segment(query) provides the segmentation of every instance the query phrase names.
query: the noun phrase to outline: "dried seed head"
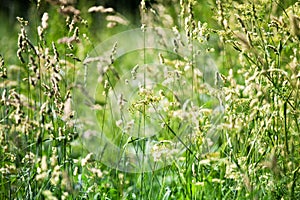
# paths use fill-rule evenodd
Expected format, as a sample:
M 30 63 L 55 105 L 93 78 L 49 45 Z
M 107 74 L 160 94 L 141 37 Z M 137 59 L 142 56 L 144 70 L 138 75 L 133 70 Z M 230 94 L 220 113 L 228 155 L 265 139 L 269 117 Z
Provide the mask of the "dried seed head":
M 67 58 L 68 57 L 69 57 L 76 61 L 81 62 L 81 59 L 80 59 L 73 54 L 65 54 Z
M 70 17 L 68 16 L 66 20 L 66 24 L 68 24 L 69 30 L 69 32 L 72 32 L 75 24 L 76 22 L 77 21 L 73 18 L 70 23 Z
M 122 124 L 123 124 L 123 120 L 121 119 L 116 121 L 116 126 L 120 128 L 121 128 Z
M 37 79 L 33 77 L 29 77 L 29 82 L 32 86 L 36 86 L 38 80 Z
M 158 56 L 159 56 L 160 64 L 163 64 L 161 65 L 165 64 L 165 61 L 163 56 L 162 53 L 159 53 Z
M 25 63 L 25 61 L 23 57 L 22 56 L 22 51 L 23 50 L 19 49 L 17 51 L 17 56 L 19 60 L 23 63 Z
M 129 21 L 122 16 L 114 15 L 108 15 L 106 18 L 107 21 L 112 22 L 119 23 L 117 24 L 128 25 L 129 23 Z
M 236 17 L 241 26 L 244 31 L 246 30 L 246 27 L 244 22 L 239 15 L 236 14 Z
M 50 90 L 50 87 L 47 85 L 43 83 L 42 84 L 42 85 L 47 91 Z
M 37 0 L 37 8 L 41 7 L 40 6 L 40 4 L 41 0 Z
M 42 23 L 41 24 L 43 29 L 46 29 L 48 26 L 48 21 L 49 17 L 47 12 L 45 12 L 42 17 Z
M 145 0 L 142 0 L 140 4 L 141 8 L 142 11 L 145 12 L 146 12 L 146 5 Z
M 42 84 L 42 85 L 45 89 L 46 90 L 45 93 L 47 96 L 51 98 L 53 96 L 53 92 L 48 85 L 47 85 L 43 83 Z
M 75 39 L 76 40 L 80 40 L 78 39 L 79 33 L 79 29 L 77 26 L 74 31 L 73 36 Z
M 52 88 L 55 95 L 59 95 L 60 97 L 59 93 L 60 95 L 60 91 L 58 83 L 59 79 L 58 80 L 56 75 L 53 75 L 51 78 Z
M 114 62 L 114 55 L 116 55 L 117 46 L 117 42 L 116 41 L 113 47 L 111 52 L 110 57 L 111 64 L 115 63 Z
M 88 162 L 89 161 L 90 161 L 93 154 L 94 153 L 89 153 L 86 157 L 81 160 L 81 165 L 82 167 L 86 165 Z
M 66 37 L 60 38 L 57 42 L 61 44 L 62 43 L 71 44 L 73 42 L 78 42 L 79 41 L 78 38 L 77 38 L 73 36 L 69 37 Z
M 7 91 L 6 88 L 5 88 L 2 93 L 1 98 L 1 103 L 2 101 L 5 105 L 6 101 L 6 95 Z
M 28 21 L 25 20 L 21 17 L 16 17 L 19 22 L 21 25 L 22 26 L 27 26 L 28 25 Z
M 293 36 L 298 36 L 300 39 L 300 17 L 293 14 L 292 13 L 289 17 L 291 29 L 291 32 Z
M 72 3 L 68 1 L 70 0 L 46 0 L 46 2 L 48 2 L 52 4 L 53 5 L 66 5 Z
M 120 107 L 120 109 L 123 109 L 124 106 L 127 101 L 126 98 L 125 100 L 123 94 L 120 94 L 118 98 L 118 104 Z
M 238 38 L 242 45 L 241 46 L 245 49 L 243 50 L 248 49 L 252 48 L 251 47 L 251 42 L 250 44 L 251 40 L 250 37 L 246 37 L 250 35 L 249 34 L 245 35 L 244 33 L 240 32 L 234 32 L 236 37 Z
M 42 157 L 41 164 L 41 170 L 43 171 L 47 171 L 48 167 L 47 166 L 47 158 L 44 154 Z
M 141 27 L 142 32 L 145 32 L 146 30 L 146 24 L 142 24 Z
M 54 54 L 54 58 L 55 62 L 59 62 L 59 54 L 56 47 L 54 42 L 52 42 L 52 46 Z
M 132 79 L 135 80 L 136 78 L 137 70 L 139 69 L 139 65 L 137 64 L 131 71 Z
M 88 10 L 88 12 L 93 12 L 108 13 L 113 13 L 114 11 L 114 9 L 112 8 L 105 8 L 102 6 L 92 6 L 94 7 L 90 7 Z
M 72 104 L 71 92 L 68 89 L 68 91 L 65 98 L 66 99 L 64 105 L 64 115 L 62 119 L 65 120 L 66 120 L 73 117 Z
M 72 15 L 79 16 L 80 14 L 80 10 L 77 9 L 72 6 L 61 6 L 60 11 L 62 14 L 67 15 Z
M 0 77 L 3 78 L 7 78 L 7 70 L 5 66 L 4 60 L 1 54 L 0 57 Z
M 108 22 L 107 24 L 107 28 L 112 28 L 118 25 L 117 24 L 116 22 Z
M 278 49 L 277 51 L 277 47 L 276 49 L 275 47 L 271 45 L 267 45 L 266 47 L 272 50 L 277 54 L 279 54 Z
M 18 37 L 18 45 L 19 49 L 22 49 L 22 41 L 23 39 L 22 34 L 19 34 Z
M 50 102 L 47 101 L 43 103 L 40 109 L 40 113 L 39 111 L 40 115 L 47 113 L 48 113 L 48 108 L 49 110 L 48 105 L 48 103 Z
M 110 85 L 108 81 L 106 79 L 104 83 L 104 87 L 107 91 L 110 87 Z
M 41 40 L 43 39 L 43 28 L 40 26 L 38 26 L 37 30 L 40 41 Z

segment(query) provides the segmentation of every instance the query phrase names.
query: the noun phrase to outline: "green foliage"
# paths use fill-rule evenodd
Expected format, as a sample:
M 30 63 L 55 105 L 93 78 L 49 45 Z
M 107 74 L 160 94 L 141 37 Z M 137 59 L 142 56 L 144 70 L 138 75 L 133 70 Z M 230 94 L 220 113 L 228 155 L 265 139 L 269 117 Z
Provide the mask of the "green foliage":
M 134 149 L 144 150 L 150 139 L 158 143 L 154 149 L 161 153 L 153 160 L 157 163 L 163 162 L 161 152 L 173 150 L 173 141 L 186 130 L 190 133 L 178 143 L 190 142 L 183 151 L 169 161 L 169 165 L 156 171 L 135 173 L 127 173 L 102 164 L 97 156 L 86 149 L 81 139 L 91 132 L 82 132 L 81 125 L 89 125 L 89 120 L 78 121 L 81 107 L 74 108 L 75 94 L 83 88 L 75 81 L 80 71 L 84 71 L 84 61 L 89 55 L 98 39 L 104 40 L 112 34 L 134 27 L 125 17 L 110 8 L 95 7 L 91 10 L 89 3 L 66 4 L 62 1 L 51 0 L 32 7 L 32 15 L 29 20 L 18 18 L 19 33 L 15 52 L 1 48 L 0 68 L 0 196 L 4 199 L 300 199 L 300 193 L 300 69 L 300 17 L 300 2 L 288 1 L 284 2 L 260 0 L 246 2 L 229 0 L 205 1 L 183 0 L 179 2 L 172 0 L 149 3 L 141 0 L 141 26 L 169 28 L 183 32 L 191 49 L 191 58 L 177 57 L 174 53 L 152 50 L 142 59 L 135 59 L 146 53 L 145 48 L 138 52 L 132 52 L 114 61 L 114 55 L 118 47 L 108 47 L 113 49 L 108 62 L 99 63 L 106 66 L 99 77 L 94 104 L 95 114 L 108 139 L 122 150 L 133 144 Z M 121 110 L 134 120 L 123 121 L 114 117 L 113 110 L 118 106 L 109 104 L 109 92 L 123 92 L 117 89 L 120 76 L 128 72 L 133 81 L 138 65 L 142 65 L 147 61 L 159 62 L 168 67 L 168 76 L 163 76 L 163 70 L 147 68 L 142 68 L 153 72 L 153 78 L 171 80 L 175 94 L 162 84 L 150 89 L 140 85 L 136 96 L 132 97 L 128 110 Z M 146 139 L 125 135 L 129 125 L 136 129 L 144 125 L 141 119 L 158 122 L 162 125 L 157 134 Z M 195 63 L 194 58 L 198 50 L 203 54 L 212 57 L 219 70 L 213 77 L 206 77 L 200 66 L 208 63 Z M 221 120 L 214 117 L 215 107 L 222 111 Z M 9 45 L 13 41 L 1 39 L 0 43 Z M 1 34 L 8 38 L 10 34 L 1 29 Z M 127 85 L 123 83 L 121 90 L 128 91 Z M 213 87 L 206 86 L 209 81 L 214 83 Z M 98 19 L 103 20 L 97 28 Z M 203 49 L 194 49 L 200 45 Z

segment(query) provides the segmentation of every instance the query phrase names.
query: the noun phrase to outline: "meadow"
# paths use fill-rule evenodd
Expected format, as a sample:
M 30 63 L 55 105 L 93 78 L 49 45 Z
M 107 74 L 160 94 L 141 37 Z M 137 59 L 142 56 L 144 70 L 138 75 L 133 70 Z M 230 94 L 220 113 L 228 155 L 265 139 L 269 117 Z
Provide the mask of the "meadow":
M 296 1 L 257 0 L 251 1 L 227 0 L 160 0 L 154 1 L 142 0 L 135 10 L 128 11 L 99 4 L 95 1 L 48 0 L 31 2 L 27 15 L 17 17 L 12 24 L 7 20 L 2 20 L 0 47 L 0 199 L 160 199 L 164 200 L 171 199 L 300 199 L 300 3 Z M 0 18 L 6 19 L 1 13 Z

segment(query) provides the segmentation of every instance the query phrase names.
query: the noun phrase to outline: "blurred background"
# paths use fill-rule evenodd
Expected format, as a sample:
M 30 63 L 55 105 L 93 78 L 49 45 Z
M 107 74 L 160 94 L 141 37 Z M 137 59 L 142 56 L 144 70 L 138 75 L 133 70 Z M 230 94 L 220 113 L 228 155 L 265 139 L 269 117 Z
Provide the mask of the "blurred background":
M 111 7 L 118 12 L 120 12 L 122 15 L 129 16 L 131 15 L 138 16 L 140 0 L 86 0 L 88 1 L 82 0 L 64 0 L 66 3 L 75 5 L 76 8 L 76 4 L 97 5 L 101 5 L 105 7 Z M 13 0 L 15 1 L 7 0 L 1 0 L 0 6 L 0 10 L 1 22 L 6 21 L 7 21 L 11 24 L 15 23 L 15 19 L 17 16 L 21 16 L 27 18 L 30 13 L 30 8 L 32 5 L 36 5 L 36 1 L 22 0 Z M 51 0 L 41 1 L 42 6 L 46 7 L 48 6 L 46 2 L 51 2 Z M 150 1 L 146 1 L 149 4 Z
M 141 24 L 140 10 L 139 5 L 141 0 L 41 0 L 39 8 L 37 11 L 37 0 L 0 0 L 0 54 L 5 57 L 9 57 L 9 55 L 15 55 L 17 44 L 18 33 L 20 29 L 20 26 L 16 19 L 17 16 L 22 17 L 30 22 L 31 24 L 30 28 L 39 26 L 42 14 L 46 11 L 59 22 L 53 25 L 49 33 L 54 41 L 55 41 L 58 31 L 62 31 L 62 25 L 65 19 L 59 13 L 59 9 L 58 2 L 62 2 L 66 5 L 71 5 L 80 10 L 82 18 L 87 20 L 89 32 L 94 40 L 99 41 L 121 31 L 133 28 L 139 27 Z M 157 26 L 163 26 L 166 28 L 170 28 L 182 24 L 178 16 L 179 0 L 145 0 L 147 8 L 152 8 L 154 18 L 152 21 Z M 203 22 L 207 22 L 211 28 L 219 28 L 214 17 L 214 11 L 210 8 L 214 7 L 215 1 L 213 0 L 197 0 L 194 11 L 194 18 Z M 106 18 L 107 14 L 99 13 L 88 13 L 88 9 L 93 6 L 100 6 L 100 5 L 106 8 L 112 8 L 121 16 L 129 22 L 128 26 L 121 25 L 116 27 L 113 29 L 106 29 L 107 25 Z M 281 12 L 282 8 L 286 8 L 298 0 L 285 0 L 287 1 L 278 2 L 278 12 Z M 10 56 L 12 59 L 6 59 L 6 64 L 15 64 L 16 56 Z M 27 31 L 32 38 L 36 36 L 36 29 Z M 234 0 L 240 2 L 242 0 Z
M 33 25 L 28 27 L 38 27 L 42 15 L 46 10 L 51 16 L 55 16 L 62 24 L 64 19 L 62 18 L 58 11 L 60 7 L 55 4 L 60 0 L 41 0 L 39 9 L 37 10 L 37 0 L 0 0 L 0 55 L 7 58 L 10 57 L 10 59 L 6 59 L 6 64 L 16 64 L 17 62 L 16 56 L 8 56 L 16 54 L 18 33 L 20 30 L 20 26 L 16 18 L 17 17 L 21 17 L 29 21 L 29 24 Z M 97 35 L 94 39 L 99 39 L 99 34 L 104 34 L 108 35 L 113 33 L 107 32 L 103 33 L 103 28 L 105 28 L 107 24 L 105 21 L 105 14 L 101 13 L 88 13 L 88 9 L 93 6 L 101 6 L 113 8 L 118 13 L 130 22 L 131 25 L 136 26 L 140 23 L 139 4 L 141 0 L 65 0 L 61 0 L 60 1 L 67 5 L 71 5 L 80 10 L 82 18 L 88 20 L 89 30 L 92 32 L 93 36 Z M 36 34 L 36 30 L 28 30 L 28 33 L 34 38 Z M 51 30 L 51 34 L 55 35 L 59 28 L 59 24 L 57 28 Z M 151 5 L 149 0 L 147 6 Z

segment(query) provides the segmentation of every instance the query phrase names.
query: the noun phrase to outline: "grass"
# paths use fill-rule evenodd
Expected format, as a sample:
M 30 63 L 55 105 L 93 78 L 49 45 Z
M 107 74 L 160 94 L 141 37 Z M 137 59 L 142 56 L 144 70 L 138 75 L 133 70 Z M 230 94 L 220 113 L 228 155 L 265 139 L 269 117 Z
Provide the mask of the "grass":
M 18 48 L 4 53 L 5 48 L 1 50 L 0 75 L 0 158 L 0 196 L 4 199 L 246 199 L 300 199 L 299 165 L 300 161 L 299 95 L 300 79 L 299 68 L 300 10 L 299 3 L 292 1 L 284 2 L 258 0 L 254 2 L 224 1 L 174 1 L 170 0 L 148 5 L 141 2 L 141 25 L 129 24 L 120 13 L 107 11 L 103 13 L 88 13 L 89 5 L 82 3 L 62 7 L 58 1 L 42 2 L 40 6 L 32 5 L 33 14 L 27 19 L 18 18 L 19 30 L 18 38 L 0 42 L 8 45 L 14 41 Z M 100 27 L 94 26 L 102 19 Z M 163 31 L 157 27 L 170 28 Z

